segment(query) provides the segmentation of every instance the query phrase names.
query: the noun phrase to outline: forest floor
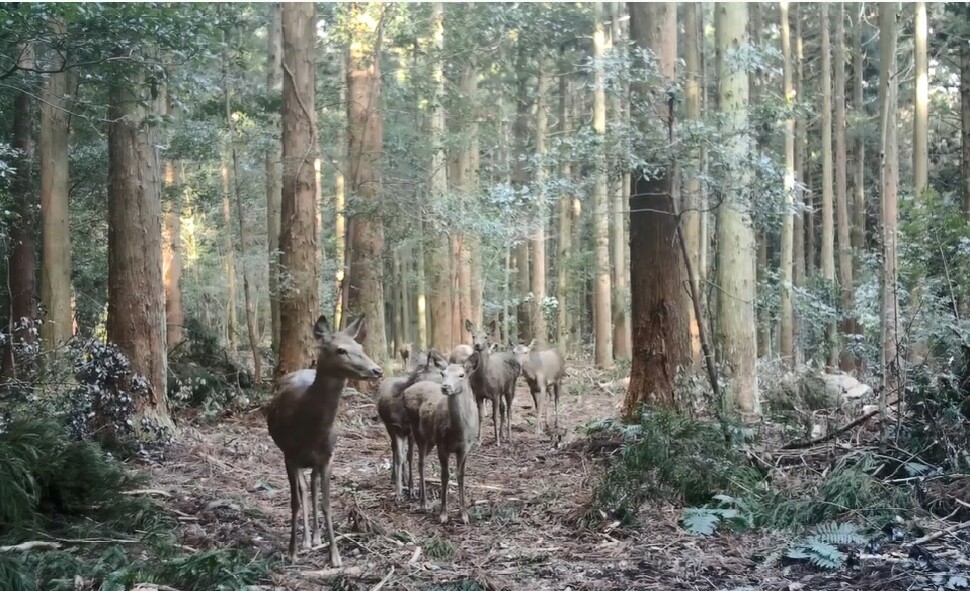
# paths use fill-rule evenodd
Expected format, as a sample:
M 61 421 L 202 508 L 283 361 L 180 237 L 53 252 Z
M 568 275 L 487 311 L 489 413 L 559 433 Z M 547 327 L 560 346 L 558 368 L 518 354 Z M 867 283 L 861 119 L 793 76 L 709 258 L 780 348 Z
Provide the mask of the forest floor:
M 603 456 L 590 450 L 582 428 L 592 420 L 616 416 L 621 397 L 588 376 L 581 377 L 590 387 L 564 387 L 560 435 L 555 445 L 550 434 L 535 435 L 531 395 L 521 384 L 514 403 L 513 444 L 495 447 L 490 417 L 484 422 L 485 442 L 473 451 L 467 470 L 471 523 L 464 526 L 457 518 L 457 494 L 453 491 L 450 522 L 442 526 L 437 523 L 438 469 L 436 456 L 429 464 L 431 512 L 420 512 L 417 500 L 394 502 L 388 438 L 370 395 L 344 396 L 332 491 L 335 528 L 345 568 L 331 570 L 326 547 L 301 553 L 294 565 L 284 561 L 271 579 L 272 589 L 510 589 L 521 590 L 694 589 L 880 589 L 936 588 L 919 584 L 917 574 L 890 561 L 828 573 L 801 564 L 759 569 L 760 558 L 781 546 L 784 538 L 763 532 L 700 537 L 689 535 L 678 526 L 680 510 L 669 505 L 647 508 L 643 527 L 633 532 L 607 526 L 595 531 L 578 528 L 575 519 L 587 509 L 592 490 L 603 470 Z M 172 495 L 159 498 L 182 522 L 182 544 L 190 548 L 237 547 L 267 557 L 284 555 L 289 534 L 289 493 L 281 454 L 267 434 L 264 415 L 258 409 L 216 421 L 182 417 L 182 443 L 171 449 L 164 463 L 151 467 L 155 486 Z

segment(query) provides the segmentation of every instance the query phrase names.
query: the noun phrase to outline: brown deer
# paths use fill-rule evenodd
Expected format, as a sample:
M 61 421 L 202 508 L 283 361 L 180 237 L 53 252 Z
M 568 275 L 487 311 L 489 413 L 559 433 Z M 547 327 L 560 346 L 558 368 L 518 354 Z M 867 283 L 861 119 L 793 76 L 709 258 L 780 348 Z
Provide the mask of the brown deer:
M 428 453 L 437 446 L 441 473 L 441 497 L 439 522 L 443 524 L 448 521 L 447 503 L 449 472 L 449 459 L 452 453 L 456 456 L 461 521 L 467 525 L 469 521 L 465 500 L 465 471 L 468 455 L 478 440 L 479 420 L 474 398 L 465 366 L 451 363 L 446 369 L 440 386 L 427 381 L 421 382 L 410 388 L 408 393 L 421 399 L 418 420 L 412 430 L 418 450 L 419 485 L 421 506 L 423 510 L 427 509 L 425 478 L 425 464 Z
M 564 361 L 560 353 L 554 349 L 535 350 L 535 339 L 528 345 L 520 344 L 513 348 L 513 352 L 522 367 L 522 374 L 528 385 L 534 401 L 537 415 L 536 422 L 536 434 L 541 434 L 541 423 L 544 419 L 548 427 L 548 419 L 545 410 L 545 404 L 547 397 L 553 397 L 555 410 L 555 428 L 559 427 L 559 404 L 561 383 L 564 373 Z
M 452 351 L 448 360 L 450 364 L 463 364 L 473 352 L 472 346 L 465 344 L 458 344 Z
M 403 477 L 405 460 L 404 447 L 407 443 L 407 467 L 408 489 L 413 496 L 412 462 L 413 452 L 413 442 L 411 425 L 406 414 L 403 393 L 405 389 L 418 382 L 428 380 L 441 383 L 443 369 L 447 367 L 447 362 L 432 349 L 426 353 L 412 354 L 412 359 L 423 359 L 423 364 L 412 369 L 408 375 L 386 379 L 380 384 L 377 406 L 378 414 L 385 426 L 390 437 L 392 456 L 392 477 L 395 487 L 395 498 L 399 500 L 403 499 Z
M 465 363 L 469 370 L 469 379 L 477 405 L 479 417 L 479 439 L 481 439 L 481 426 L 485 400 L 492 401 L 492 416 L 495 433 L 496 445 L 501 445 L 502 433 L 507 433 L 507 441 L 511 441 L 512 402 L 514 397 L 516 381 L 521 372 L 521 366 L 512 354 L 507 352 L 492 353 L 489 336 L 486 332 L 475 328 L 471 321 L 466 319 L 465 328 L 472 334 L 474 354 Z M 501 424 L 498 418 L 501 413 Z
M 289 552 L 290 560 L 295 560 L 297 553 L 297 513 L 303 510 L 303 546 L 309 548 L 321 545 L 317 511 L 317 483 L 322 487 L 323 505 L 322 509 L 329 545 L 331 563 L 335 568 L 342 565 L 334 536 L 330 500 L 330 482 L 334 449 L 337 437 L 335 422 L 341 395 L 348 379 L 370 380 L 380 378 L 384 372 L 364 352 L 359 340 L 366 334 L 363 315 L 355 319 L 342 331 L 331 333 L 325 316 L 321 315 L 313 328 L 318 348 L 316 368 L 312 370 L 299 370 L 285 375 L 277 382 L 274 397 L 267 407 L 267 422 L 270 435 L 283 453 L 290 487 L 291 529 Z M 310 508 L 313 519 L 313 538 L 311 547 L 307 518 L 305 486 L 302 471 L 311 468 L 310 489 Z

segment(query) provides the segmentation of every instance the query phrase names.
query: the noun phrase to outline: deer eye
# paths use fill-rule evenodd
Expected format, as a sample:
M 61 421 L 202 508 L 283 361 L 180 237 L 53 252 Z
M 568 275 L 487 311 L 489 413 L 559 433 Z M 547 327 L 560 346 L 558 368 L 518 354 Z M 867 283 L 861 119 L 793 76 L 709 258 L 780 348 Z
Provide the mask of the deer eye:
M 342 347 L 338 347 L 337 350 L 337 354 L 344 355 L 346 355 L 348 352 L 346 348 Z
M 459 379 L 463 378 L 465 377 L 465 373 L 463 372 L 461 373 L 460 373 L 458 377 L 459 377 Z

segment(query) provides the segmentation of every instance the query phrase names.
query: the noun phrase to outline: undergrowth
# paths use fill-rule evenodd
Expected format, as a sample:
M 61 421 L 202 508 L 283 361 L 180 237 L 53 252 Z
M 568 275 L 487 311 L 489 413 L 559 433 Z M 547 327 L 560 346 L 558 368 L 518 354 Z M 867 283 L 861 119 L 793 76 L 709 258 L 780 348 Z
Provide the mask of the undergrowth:
M 134 475 L 96 443 L 74 439 L 68 428 L 48 419 L 14 418 L 0 429 L 0 545 L 14 545 L 29 541 L 60 542 L 61 548 L 0 553 L 0 588 L 5 591 L 66 590 L 81 588 L 124 591 L 136 583 L 160 583 L 185 591 L 235 590 L 263 579 L 272 565 L 265 560 L 255 559 L 238 550 L 214 550 L 187 553 L 174 536 L 174 522 L 147 497 L 123 493 L 147 484 L 145 477 Z

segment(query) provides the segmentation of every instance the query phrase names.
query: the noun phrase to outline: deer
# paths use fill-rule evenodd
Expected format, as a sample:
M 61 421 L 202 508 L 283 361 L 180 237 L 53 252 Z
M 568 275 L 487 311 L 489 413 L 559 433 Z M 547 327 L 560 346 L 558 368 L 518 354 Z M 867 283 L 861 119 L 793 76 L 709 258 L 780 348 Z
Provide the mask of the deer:
M 465 473 L 468 456 L 479 439 L 479 417 L 465 365 L 451 364 L 443 371 L 443 378 L 440 385 L 425 381 L 408 388 L 412 398 L 420 399 L 418 418 L 412 430 L 418 450 L 419 485 L 421 509 L 427 511 L 427 502 L 425 480 L 425 464 L 427 455 L 437 446 L 441 475 L 441 496 L 439 522 L 444 525 L 448 520 L 447 502 L 449 477 L 449 459 L 452 454 L 456 456 L 460 519 L 466 525 L 469 521 L 465 499 Z
M 307 549 L 321 545 L 317 507 L 318 482 L 322 489 L 322 508 L 332 566 L 341 567 L 341 560 L 334 536 L 330 498 L 330 484 L 334 451 L 337 438 L 336 418 L 340 400 L 348 379 L 371 380 L 382 378 L 383 370 L 364 351 L 360 343 L 366 334 L 363 315 L 356 318 L 342 331 L 331 332 L 326 317 L 321 315 L 312 329 L 317 342 L 316 368 L 299 370 L 287 374 L 278 380 L 273 398 L 267 407 L 267 423 L 270 436 L 283 453 L 290 487 L 291 526 L 288 557 L 294 562 L 297 555 L 297 512 L 303 511 L 303 547 Z M 306 490 L 302 470 L 310 468 L 310 506 L 313 524 L 313 537 L 311 546 L 306 504 Z
M 532 395 L 537 413 L 535 434 L 541 434 L 541 423 L 544 419 L 548 428 L 548 418 L 544 408 L 547 397 L 552 397 L 554 401 L 555 415 L 555 429 L 559 427 L 559 404 L 561 383 L 564 373 L 565 366 L 563 358 L 559 352 L 553 349 L 535 350 L 536 341 L 533 339 L 528 345 L 520 344 L 514 347 L 513 352 L 522 367 L 522 375 L 525 379 Z
M 507 428 L 507 440 L 511 443 L 511 426 L 512 402 L 514 397 L 516 381 L 521 372 L 521 366 L 512 354 L 506 352 L 492 353 L 488 334 L 484 331 L 476 329 L 469 319 L 465 319 L 465 327 L 473 336 L 473 353 L 466 362 L 469 372 L 469 379 L 477 405 L 479 418 L 479 442 L 482 436 L 481 427 L 485 399 L 492 402 L 492 414 L 496 445 L 501 446 L 502 432 Z M 501 424 L 498 420 L 501 413 Z
M 452 351 L 448 360 L 450 364 L 463 364 L 473 352 L 472 346 L 465 344 L 458 344 Z
M 406 414 L 403 391 L 417 382 L 427 380 L 440 382 L 443 369 L 447 367 L 447 362 L 431 348 L 427 353 L 411 354 L 412 364 L 415 359 L 423 360 L 422 364 L 412 368 L 408 375 L 386 379 L 380 384 L 377 405 L 378 414 L 387 429 L 391 441 L 392 461 L 392 478 L 395 488 L 395 499 L 403 500 L 403 476 L 405 459 L 404 448 L 407 444 L 407 468 L 408 490 L 413 492 L 412 466 L 413 442 L 411 425 Z

